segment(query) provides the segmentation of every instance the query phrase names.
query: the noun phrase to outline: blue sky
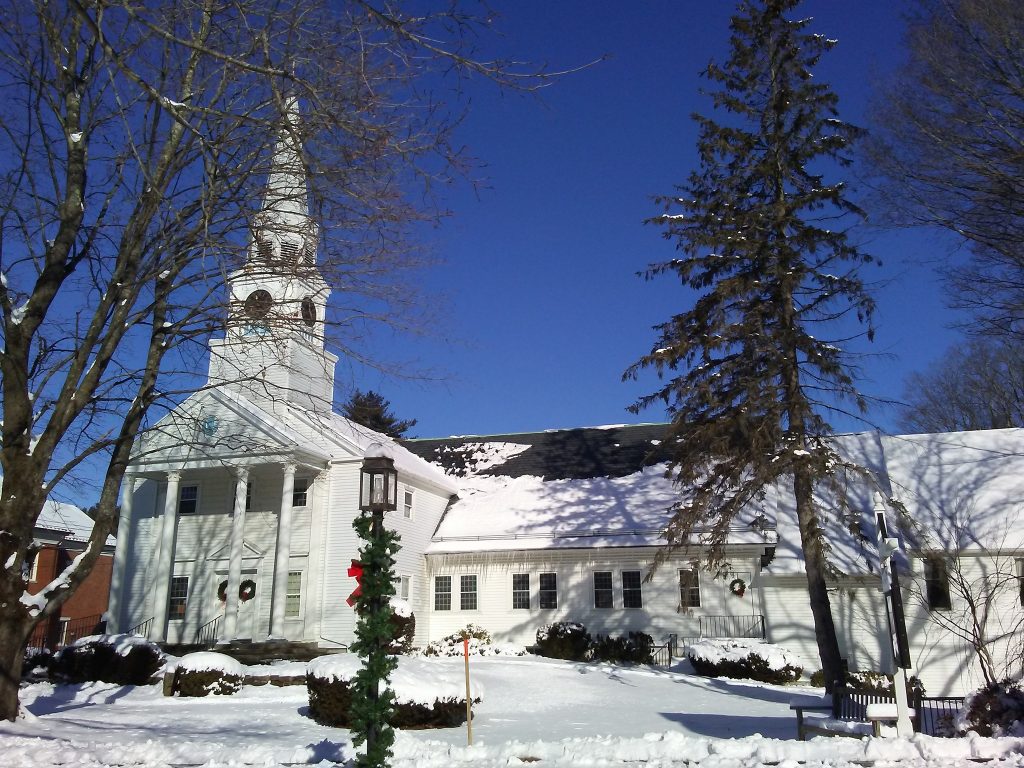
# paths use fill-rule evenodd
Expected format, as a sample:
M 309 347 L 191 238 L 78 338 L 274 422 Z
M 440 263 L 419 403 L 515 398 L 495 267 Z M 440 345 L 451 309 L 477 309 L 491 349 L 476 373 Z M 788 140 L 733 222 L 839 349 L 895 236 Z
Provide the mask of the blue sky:
M 685 308 L 689 295 L 669 278 L 647 283 L 634 274 L 650 262 L 673 258 L 673 246 L 642 220 L 658 212 L 651 196 L 672 191 L 696 164 L 694 111 L 711 112 L 699 74 L 711 58 L 724 59 L 733 4 L 727 0 L 525 1 L 500 3 L 498 49 L 519 58 L 566 68 L 606 55 L 608 60 L 554 83 L 539 96 L 503 93 L 481 80 L 468 83 L 472 107 L 458 137 L 483 164 L 484 189 L 457 184 L 446 197 L 452 215 L 429 234 L 431 248 L 443 262 L 423 275 L 423 287 L 438 305 L 445 322 L 428 338 L 385 339 L 395 355 L 438 375 L 434 381 L 398 381 L 359 371 L 354 385 L 384 393 L 400 416 L 419 419 L 415 435 L 488 434 L 665 419 L 655 408 L 635 416 L 624 410 L 636 397 L 655 388 L 653 376 L 624 385 L 620 374 L 655 342 L 652 326 Z M 935 272 L 935 260 L 948 254 L 950 245 L 933 233 L 884 231 L 863 227 L 856 238 L 884 264 L 862 276 L 879 283 L 876 341 L 864 347 L 862 391 L 879 397 L 898 398 L 907 372 L 924 369 L 958 339 Z M 908 0 L 808 0 L 801 15 L 815 17 L 809 29 L 840 40 L 815 73 L 837 90 L 843 118 L 864 126 L 872 86 L 902 60 L 901 33 Z M 893 410 L 878 407 L 869 414 L 872 424 L 893 430 Z M 860 429 L 866 425 L 837 418 L 836 429 Z M 339 368 L 339 382 L 350 375 Z

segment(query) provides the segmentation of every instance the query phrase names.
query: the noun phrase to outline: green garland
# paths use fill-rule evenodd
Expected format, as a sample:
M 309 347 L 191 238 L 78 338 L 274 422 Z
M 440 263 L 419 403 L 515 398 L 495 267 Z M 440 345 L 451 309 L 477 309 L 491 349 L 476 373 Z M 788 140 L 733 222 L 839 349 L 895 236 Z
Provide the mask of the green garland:
M 363 661 L 362 667 L 352 680 L 351 687 L 352 694 L 350 716 L 352 741 L 354 746 L 362 745 L 373 731 L 372 746 L 368 743 L 366 753 L 357 756 L 356 765 L 360 768 L 384 768 L 392 754 L 391 748 L 395 737 L 390 722 L 393 713 L 394 695 L 388 686 L 390 673 L 397 667 L 397 659 L 386 652 L 392 639 L 390 596 L 394 595 L 393 574 L 394 556 L 400 549 L 399 536 L 382 525 L 379 531 L 373 531 L 373 516 L 369 513 L 362 513 L 353 521 L 353 526 L 364 544 L 359 553 L 359 561 L 363 564 L 362 591 L 355 604 L 358 619 L 351 651 L 359 655 Z

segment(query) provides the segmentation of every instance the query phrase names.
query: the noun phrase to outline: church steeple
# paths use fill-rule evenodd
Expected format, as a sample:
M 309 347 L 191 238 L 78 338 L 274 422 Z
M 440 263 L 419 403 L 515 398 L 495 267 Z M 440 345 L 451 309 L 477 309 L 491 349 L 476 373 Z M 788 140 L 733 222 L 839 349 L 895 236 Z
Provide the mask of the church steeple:
M 253 238 L 249 256 L 250 263 L 257 263 L 264 267 L 295 268 L 315 266 L 318 237 L 318 225 L 309 217 L 307 177 L 299 134 L 301 128 L 298 99 L 293 96 L 287 98 L 284 119 L 275 145 L 262 208 L 253 220 Z
M 286 402 L 317 410 L 332 408 L 335 357 L 324 348 L 324 321 L 329 290 L 317 266 L 318 224 L 309 216 L 307 174 L 300 137 L 301 124 L 298 99 L 289 97 L 271 158 L 262 207 L 252 220 L 252 234 L 244 266 L 227 277 L 231 303 L 224 342 L 211 342 L 210 383 L 221 382 L 272 409 Z

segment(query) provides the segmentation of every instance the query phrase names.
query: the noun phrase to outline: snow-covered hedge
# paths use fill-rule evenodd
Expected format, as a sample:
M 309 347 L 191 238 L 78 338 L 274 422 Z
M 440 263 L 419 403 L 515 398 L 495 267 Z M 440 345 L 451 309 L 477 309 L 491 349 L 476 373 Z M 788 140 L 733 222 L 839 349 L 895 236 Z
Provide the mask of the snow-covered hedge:
M 89 636 L 80 639 L 57 654 L 52 666 L 53 673 L 69 682 L 76 683 L 91 681 L 100 681 L 124 685 L 146 685 L 163 664 L 164 654 L 156 644 L 136 635 L 114 634 Z
M 469 639 L 469 655 L 492 656 L 524 656 L 528 653 L 524 647 L 513 644 L 494 643 L 486 630 L 474 624 L 469 624 L 466 628 L 444 638 L 430 643 L 423 650 L 423 656 L 462 656 L 464 652 L 464 640 Z
M 396 654 L 402 654 L 410 652 L 414 640 L 416 624 L 414 615 L 409 601 L 396 597 L 391 597 L 389 602 L 392 612 L 390 623 L 392 635 L 392 640 L 388 651 Z
M 801 658 L 782 647 L 761 641 L 742 639 L 705 639 L 687 646 L 686 653 L 696 673 L 708 676 L 758 680 L 764 682 L 780 684 L 800 680 L 805 664 Z
M 399 657 L 397 669 L 391 675 L 389 686 L 394 695 L 395 704 L 392 725 L 396 727 L 453 727 L 466 721 L 465 683 L 462 668 L 445 661 L 421 658 Z M 336 654 L 315 659 L 307 665 L 307 684 L 311 716 L 321 724 L 348 727 L 351 697 L 350 683 L 361 666 L 361 660 L 356 654 Z M 474 680 L 470 692 L 474 702 L 479 702 L 483 692 L 482 686 Z
M 990 684 L 970 694 L 957 718 L 956 726 L 959 733 L 971 731 L 983 736 L 1024 736 L 1024 692 L 1019 681 L 1005 681 Z
M 224 654 L 212 652 L 196 652 L 184 656 L 177 663 L 175 671 L 175 689 L 182 697 L 202 697 L 209 694 L 220 695 L 230 695 L 237 692 L 242 686 L 245 674 L 244 666 L 233 658 Z
M 575 622 L 556 622 L 539 628 L 536 635 L 536 646 L 538 654 L 545 657 L 579 661 L 588 659 L 592 641 L 591 637 L 582 624 Z

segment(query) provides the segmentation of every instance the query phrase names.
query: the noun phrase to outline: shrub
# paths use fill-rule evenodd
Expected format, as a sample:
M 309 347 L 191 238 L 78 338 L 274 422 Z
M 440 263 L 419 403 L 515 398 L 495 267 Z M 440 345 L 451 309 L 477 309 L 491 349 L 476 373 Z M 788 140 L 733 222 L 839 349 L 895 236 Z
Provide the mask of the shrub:
M 48 648 L 27 648 L 24 653 L 22 672 L 22 677 L 36 677 L 40 676 L 45 677 L 51 674 L 54 664 L 54 655 Z
M 146 685 L 163 664 L 163 654 L 157 645 L 137 636 L 123 635 L 98 635 L 83 638 L 63 649 L 56 655 L 53 666 L 54 674 L 72 684 L 90 681 L 100 681 L 124 685 Z
M 224 654 L 209 652 L 198 652 L 185 655 L 178 663 L 175 673 L 175 688 L 181 697 L 203 697 L 210 694 L 219 695 L 231 695 L 241 689 L 244 678 L 244 669 L 238 661 Z
M 411 651 L 415 636 L 416 627 L 415 616 L 407 600 L 393 597 L 389 600 L 392 611 L 390 622 L 391 634 L 392 639 L 388 649 L 389 653 L 398 654 L 405 654 Z
M 462 656 L 464 652 L 464 640 L 469 639 L 469 653 L 473 655 L 488 656 L 494 655 L 507 656 L 526 656 L 526 648 L 513 644 L 493 643 L 490 634 L 482 628 L 469 623 L 466 628 L 439 640 L 430 642 L 423 651 L 423 655 L 428 657 L 441 656 Z
M 626 663 L 649 664 L 653 663 L 652 651 L 653 639 L 650 635 L 640 632 L 630 632 L 625 636 L 615 637 L 598 635 L 591 645 L 589 657 L 597 661 L 603 661 L 615 663 Z
M 1024 694 L 1018 681 L 1004 680 L 997 683 L 991 683 L 969 695 L 958 718 L 957 727 L 959 731 L 972 731 L 982 736 L 1024 736 Z
M 892 693 L 892 679 L 880 672 L 865 670 L 845 673 L 845 686 L 850 689 L 856 691 L 887 693 Z M 824 671 L 820 669 L 810 675 L 811 685 L 818 687 L 825 687 Z
M 466 706 L 461 671 L 452 673 L 433 662 L 421 659 L 403 658 L 392 677 L 391 686 L 395 696 L 391 725 L 400 728 L 426 728 L 458 726 L 466 721 Z M 351 654 L 339 654 L 334 656 L 320 657 L 309 664 L 306 680 L 310 706 L 310 715 L 320 724 L 344 727 L 349 727 L 349 715 L 352 698 L 350 682 L 360 664 L 360 658 Z M 425 680 L 429 680 L 435 691 L 433 701 L 424 700 L 423 689 Z
M 799 680 L 803 671 L 803 662 L 793 654 L 782 648 L 765 642 L 734 639 L 713 640 L 709 639 L 687 646 L 687 655 L 696 672 L 704 676 L 750 679 L 768 683 L 783 684 Z
M 542 656 L 553 658 L 569 660 L 583 660 L 588 659 L 592 641 L 590 636 L 582 624 L 574 622 L 558 622 L 539 628 L 536 636 L 537 653 Z

